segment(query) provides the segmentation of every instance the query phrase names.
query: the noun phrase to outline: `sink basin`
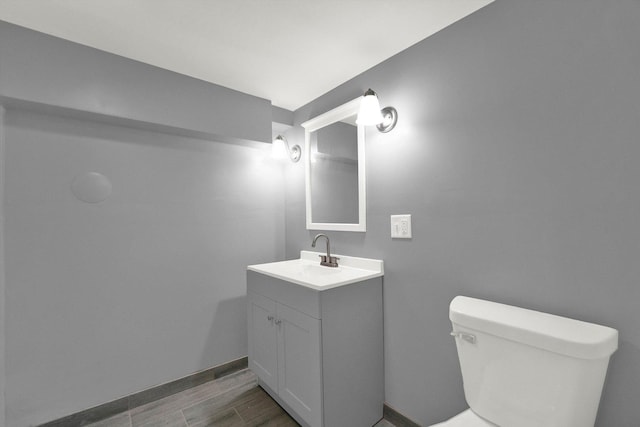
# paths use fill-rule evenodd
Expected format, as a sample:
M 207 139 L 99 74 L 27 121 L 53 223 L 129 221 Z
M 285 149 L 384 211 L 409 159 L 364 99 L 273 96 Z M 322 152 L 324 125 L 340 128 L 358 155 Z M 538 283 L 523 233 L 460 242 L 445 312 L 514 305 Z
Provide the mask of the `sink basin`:
M 297 269 L 296 273 L 306 277 L 323 276 L 330 275 L 343 274 L 343 270 L 342 267 L 328 267 L 319 265 L 311 264 L 307 264 L 297 263 Z
M 300 258 L 292 260 L 253 265 L 247 266 L 249 270 L 318 290 L 324 290 L 376 277 L 383 276 L 383 261 L 379 260 L 340 255 L 336 255 L 339 259 L 339 267 L 328 267 L 319 265 L 319 255 L 325 255 L 319 252 L 301 251 Z

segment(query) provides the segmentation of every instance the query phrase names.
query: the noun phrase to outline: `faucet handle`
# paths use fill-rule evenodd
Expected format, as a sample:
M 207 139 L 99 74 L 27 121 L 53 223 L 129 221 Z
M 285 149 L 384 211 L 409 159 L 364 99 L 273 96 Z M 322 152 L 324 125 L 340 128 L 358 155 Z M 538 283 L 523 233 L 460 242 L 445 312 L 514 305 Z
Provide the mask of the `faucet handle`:
M 331 267 L 338 267 L 338 262 L 336 262 L 340 259 L 338 257 L 322 255 L 319 255 L 320 259 L 321 259 L 320 264 L 324 266 Z

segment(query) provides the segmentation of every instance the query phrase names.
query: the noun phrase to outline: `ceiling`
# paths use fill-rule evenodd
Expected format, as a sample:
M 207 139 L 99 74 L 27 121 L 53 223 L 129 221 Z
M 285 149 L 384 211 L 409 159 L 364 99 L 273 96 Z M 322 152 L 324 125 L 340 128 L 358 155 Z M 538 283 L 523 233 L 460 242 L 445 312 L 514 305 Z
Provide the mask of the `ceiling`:
M 274 105 L 290 110 L 295 110 L 337 86 L 489 3 L 494 0 L 0 0 L 0 19 L 29 28 L 270 100 Z

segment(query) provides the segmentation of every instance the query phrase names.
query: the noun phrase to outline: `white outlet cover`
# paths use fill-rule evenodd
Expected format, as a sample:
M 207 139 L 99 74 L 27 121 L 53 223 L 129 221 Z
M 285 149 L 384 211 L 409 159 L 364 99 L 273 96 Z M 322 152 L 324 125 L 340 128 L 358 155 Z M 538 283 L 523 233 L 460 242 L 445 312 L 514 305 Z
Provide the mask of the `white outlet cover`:
M 411 214 L 405 214 L 401 215 L 390 215 L 391 231 L 391 237 L 394 238 L 404 239 L 408 239 L 412 238 L 411 221 Z

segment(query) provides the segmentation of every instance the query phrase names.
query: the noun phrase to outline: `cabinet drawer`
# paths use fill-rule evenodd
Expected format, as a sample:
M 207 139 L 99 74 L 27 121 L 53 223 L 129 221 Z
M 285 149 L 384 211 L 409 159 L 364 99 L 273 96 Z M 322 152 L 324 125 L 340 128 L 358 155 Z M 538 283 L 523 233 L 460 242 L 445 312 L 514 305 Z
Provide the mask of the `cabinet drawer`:
M 320 300 L 319 292 L 315 290 L 278 279 L 252 271 L 247 271 L 247 291 L 256 293 L 298 310 L 316 319 L 321 319 Z

